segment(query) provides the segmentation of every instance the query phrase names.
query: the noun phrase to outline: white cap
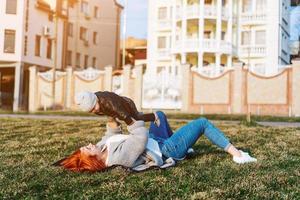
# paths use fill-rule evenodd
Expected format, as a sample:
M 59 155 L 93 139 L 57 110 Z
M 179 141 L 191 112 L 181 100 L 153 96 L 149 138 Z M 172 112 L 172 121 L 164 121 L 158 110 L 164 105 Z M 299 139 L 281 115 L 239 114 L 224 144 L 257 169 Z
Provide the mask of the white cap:
M 79 106 L 82 111 L 90 112 L 95 106 L 97 102 L 97 97 L 94 93 L 90 92 L 80 92 L 76 94 L 75 98 L 75 102 L 77 106 Z

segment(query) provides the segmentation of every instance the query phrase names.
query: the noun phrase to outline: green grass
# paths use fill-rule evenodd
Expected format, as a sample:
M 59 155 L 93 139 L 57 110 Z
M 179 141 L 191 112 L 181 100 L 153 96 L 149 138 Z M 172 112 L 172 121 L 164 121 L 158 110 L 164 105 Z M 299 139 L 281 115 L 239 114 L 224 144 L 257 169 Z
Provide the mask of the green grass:
M 52 163 L 69 154 L 79 147 L 88 144 L 89 142 L 96 143 L 104 132 L 105 122 L 85 121 L 67 121 L 16 119 L 0 119 L 0 199 L 299 199 L 300 193 L 299 185 L 300 181 L 300 129 L 292 128 L 267 128 L 258 126 L 230 125 L 223 122 L 220 127 L 236 146 L 244 150 L 248 151 L 258 159 L 258 163 L 254 164 L 240 165 L 233 163 L 230 156 L 210 143 L 203 136 L 194 147 L 196 153 L 193 157 L 180 162 L 174 167 L 164 170 L 151 170 L 140 173 L 131 173 L 121 168 L 117 168 L 99 173 L 75 173 L 51 166 Z M 185 123 L 179 121 L 170 123 L 173 128 L 177 128 Z

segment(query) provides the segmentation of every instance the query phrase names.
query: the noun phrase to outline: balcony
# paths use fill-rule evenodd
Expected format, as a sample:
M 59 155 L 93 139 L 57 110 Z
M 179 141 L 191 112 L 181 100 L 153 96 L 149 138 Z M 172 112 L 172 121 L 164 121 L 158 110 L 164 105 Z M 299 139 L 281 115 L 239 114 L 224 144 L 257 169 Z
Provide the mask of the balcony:
M 170 30 L 171 32 L 172 25 L 171 20 L 167 19 L 163 19 L 165 20 L 158 20 L 158 30 Z
M 185 52 L 198 52 L 200 48 L 204 52 L 211 53 L 215 53 L 220 51 L 221 49 L 221 53 L 228 54 L 232 54 L 232 49 L 233 51 L 232 45 L 231 43 L 224 41 L 219 41 L 215 39 L 203 39 L 202 45 L 199 39 L 197 38 L 187 38 L 184 44 L 182 40 L 177 40 L 173 49 L 173 51 L 174 53 L 179 52 L 182 50 Z
M 242 13 L 241 18 L 241 22 L 243 25 L 260 24 L 265 24 L 266 22 L 266 15 L 267 14 L 259 12 L 261 13 Z
M 186 18 L 199 18 L 201 13 L 200 12 L 200 6 L 196 4 L 197 5 L 188 5 L 186 8 Z M 217 7 L 213 5 L 205 5 L 204 8 L 204 18 L 211 19 L 216 19 L 217 17 Z M 177 7 L 176 12 L 176 19 L 179 20 L 182 18 L 183 11 L 182 7 Z M 222 18 L 224 19 L 228 19 L 229 17 L 229 15 L 227 7 L 223 7 L 222 10 Z
M 266 55 L 266 46 L 264 45 L 261 45 L 257 46 L 242 46 L 241 49 L 241 57 L 247 58 L 248 57 L 265 57 Z
M 204 17 L 207 18 L 217 18 L 217 7 L 215 6 L 209 5 L 205 5 L 204 8 Z
M 228 8 L 227 7 L 223 7 L 222 10 L 222 18 L 227 20 L 228 18 L 229 20 L 230 15 L 228 11 Z
M 187 5 L 186 12 L 187 18 L 198 18 L 200 14 L 200 7 L 197 5 L 189 5 L 188 7 Z
M 170 60 L 171 58 L 171 50 L 169 49 L 158 49 L 157 54 L 158 61 L 159 60 Z

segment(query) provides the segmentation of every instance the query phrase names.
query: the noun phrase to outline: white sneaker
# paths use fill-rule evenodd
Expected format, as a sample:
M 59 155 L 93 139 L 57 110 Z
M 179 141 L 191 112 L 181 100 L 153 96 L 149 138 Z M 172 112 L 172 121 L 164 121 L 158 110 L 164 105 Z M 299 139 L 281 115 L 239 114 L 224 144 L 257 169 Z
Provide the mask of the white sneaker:
M 241 164 L 253 162 L 257 162 L 257 159 L 253 157 L 252 157 L 246 152 L 244 152 L 240 150 L 241 156 L 242 157 L 234 156 L 233 157 L 233 161 L 239 164 Z
M 194 154 L 195 152 L 193 148 L 189 148 L 187 151 L 187 154 Z
M 157 112 L 154 112 L 155 118 L 154 124 L 158 127 L 160 126 L 160 120 L 157 114 L 155 113 Z

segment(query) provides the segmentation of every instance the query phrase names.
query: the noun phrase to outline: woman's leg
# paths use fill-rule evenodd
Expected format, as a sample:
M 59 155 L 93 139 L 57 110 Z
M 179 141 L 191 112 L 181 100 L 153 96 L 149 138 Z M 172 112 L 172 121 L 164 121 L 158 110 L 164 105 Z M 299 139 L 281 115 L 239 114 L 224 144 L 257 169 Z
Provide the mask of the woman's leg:
M 223 149 L 224 149 L 226 152 L 231 145 L 228 138 L 217 128 L 210 122 L 204 118 L 200 118 L 190 122 L 186 125 L 182 127 L 178 130 L 168 139 L 164 143 L 162 147 L 162 153 L 167 157 L 172 157 L 176 159 L 181 159 L 185 157 L 187 150 L 195 144 L 199 137 L 203 134 L 214 144 Z

